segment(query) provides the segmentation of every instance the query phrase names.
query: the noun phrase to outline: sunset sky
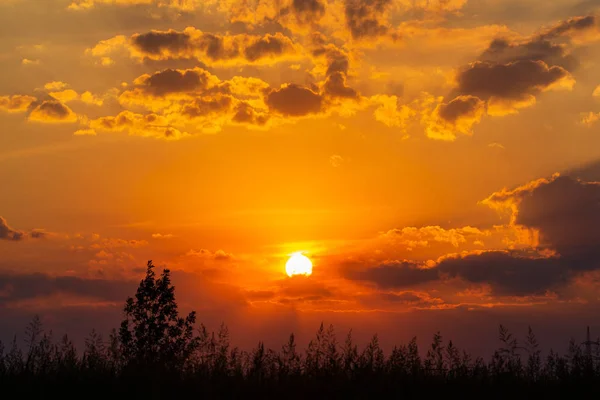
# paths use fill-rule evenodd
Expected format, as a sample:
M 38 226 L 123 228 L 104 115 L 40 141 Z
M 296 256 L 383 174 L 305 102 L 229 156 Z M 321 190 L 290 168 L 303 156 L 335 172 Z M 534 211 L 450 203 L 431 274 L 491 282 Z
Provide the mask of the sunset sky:
M 199 320 L 213 330 L 225 321 L 235 342 L 248 347 L 261 340 L 278 347 L 293 330 L 306 342 L 322 322 L 334 324 L 341 337 L 352 327 L 359 341 L 377 332 L 386 347 L 417 335 L 424 346 L 436 330 L 476 353 L 494 346 L 499 322 L 522 334 L 530 323 L 544 344 L 564 351 L 570 336 L 582 338 L 587 324 L 597 336 L 600 330 L 600 0 L 0 0 L 0 339 L 12 338 L 36 312 L 56 332 L 84 336 L 94 327 L 104 333 L 119 323 L 125 298 L 134 293 L 148 260 L 172 270 L 180 307 L 198 311 Z M 313 275 L 288 277 L 284 265 L 293 252 L 301 252 L 313 261 Z

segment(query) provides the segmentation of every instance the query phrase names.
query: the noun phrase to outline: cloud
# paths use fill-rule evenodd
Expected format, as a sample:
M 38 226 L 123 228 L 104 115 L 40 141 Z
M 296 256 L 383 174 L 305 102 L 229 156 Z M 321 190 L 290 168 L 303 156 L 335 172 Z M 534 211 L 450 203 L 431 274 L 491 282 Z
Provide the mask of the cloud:
M 173 234 L 168 234 L 154 233 L 153 235 L 152 233 L 152 238 L 157 239 L 171 239 L 175 237 Z
M 3 240 L 19 241 L 23 239 L 25 234 L 21 231 L 16 230 L 10 227 L 7 222 L 4 218 L 0 216 L 0 239 Z
M 406 289 L 434 282 L 457 278 L 473 284 L 485 284 L 490 286 L 492 295 L 505 296 L 522 296 L 542 294 L 566 284 L 572 276 L 568 268 L 560 258 L 554 257 L 545 257 L 521 251 L 478 251 L 461 255 L 442 258 L 435 267 L 425 267 L 410 261 L 391 261 L 374 267 L 364 268 L 343 266 L 343 276 L 347 279 L 368 282 L 383 290 L 398 289 Z
M 44 89 L 45 89 L 49 91 L 55 91 L 62 90 L 66 89 L 69 85 L 61 81 L 51 81 L 53 82 L 49 82 L 44 85 Z
M 355 39 L 372 38 L 382 36 L 388 33 L 389 27 L 386 14 L 393 0 L 344 0 L 345 6 L 345 11 L 346 23 L 351 35 Z
M 201 90 L 206 90 L 211 86 L 215 86 L 219 81 L 215 76 L 200 68 L 193 68 L 195 69 L 184 70 L 168 69 L 157 72 L 153 74 L 146 74 L 139 77 L 133 83 L 145 93 L 154 96 L 163 96 L 173 93 L 189 93 Z
M 225 261 L 230 260 L 234 258 L 233 254 L 224 251 L 220 249 L 214 252 L 206 249 L 202 249 L 198 250 L 191 249 L 185 254 L 188 256 L 205 259 L 220 261 Z
M 42 230 L 32 230 L 29 235 L 30 235 L 31 238 L 38 239 L 43 239 L 47 237 L 48 237 L 49 233 Z
M 413 249 L 417 247 L 427 247 L 434 243 L 445 243 L 457 247 L 462 244 L 467 243 L 467 239 L 473 239 L 484 236 L 484 232 L 477 228 L 468 226 L 460 228 L 445 229 L 439 226 L 426 226 L 421 228 L 413 227 L 407 227 L 400 229 L 393 229 L 388 231 L 381 235 L 383 238 L 391 240 L 397 245 L 402 245 L 409 249 Z
M 342 156 L 338 155 L 332 155 L 329 157 L 329 161 L 332 167 L 337 168 L 343 165 L 344 161 L 344 159 Z
M 319 0 L 292 0 L 291 7 L 290 7 L 294 14 L 296 18 L 297 22 L 303 25 L 310 24 L 317 24 L 324 15 L 326 11 L 325 1 Z
M 179 139 L 190 135 L 187 130 L 195 124 L 195 131 L 202 133 L 217 133 L 226 125 L 241 125 L 254 129 L 260 129 L 277 124 L 294 121 L 290 117 L 301 117 L 313 114 L 322 114 L 337 107 L 341 103 L 321 93 L 316 85 L 309 87 L 291 84 L 284 84 L 278 89 L 273 89 L 265 82 L 256 78 L 235 76 L 228 80 L 222 80 L 203 69 L 198 67 L 190 69 L 167 69 L 139 76 L 118 97 L 119 103 L 126 109 L 145 109 L 151 112 L 145 114 L 126 110 L 115 116 L 102 117 L 86 122 L 87 127 L 79 130 L 77 134 L 95 134 L 102 131 L 109 132 L 126 132 L 132 135 L 168 139 Z
M 430 268 L 424 268 L 410 261 L 388 261 L 377 266 L 364 269 L 350 264 L 342 265 L 342 273 L 345 278 L 350 280 L 371 282 L 381 289 L 396 289 L 413 287 L 422 284 L 438 279 L 438 270 Z
M 527 97 L 555 87 L 562 87 L 571 88 L 574 82 L 570 73 L 560 66 L 549 66 L 543 61 L 524 60 L 516 61 L 506 64 L 495 64 L 487 62 L 475 62 L 460 72 L 457 78 L 458 84 L 458 91 L 465 95 L 473 95 L 485 100 L 493 98 L 516 100 L 520 100 Z
M 267 301 L 271 300 L 275 298 L 276 294 L 274 291 L 268 290 L 249 290 L 245 292 L 245 297 L 250 301 Z
M 40 102 L 34 107 L 29 115 L 28 119 L 32 121 L 48 123 L 71 123 L 77 121 L 77 116 L 68 106 L 57 100 L 45 100 Z
M 574 261 L 576 257 L 592 255 L 596 257 L 600 255 L 596 245 L 600 239 L 600 183 L 579 181 L 567 176 L 556 176 L 550 181 L 530 191 L 528 195 L 524 195 L 527 191 L 520 192 L 518 198 L 513 200 L 518 202 L 518 210 L 514 219 L 515 223 L 529 228 L 539 230 L 541 245 L 556 250 L 563 257 L 567 257 Z M 600 259 L 590 260 L 590 267 L 597 267 Z M 580 265 L 584 270 L 588 266 Z M 579 262 L 573 264 L 574 269 Z
M 588 113 L 583 113 L 581 116 L 581 123 L 586 126 L 590 127 L 597 123 L 600 119 L 600 112 L 596 113 L 594 112 L 590 112 Z
M 279 302 L 284 303 L 309 301 L 317 301 L 332 297 L 334 294 L 331 288 L 329 288 L 322 283 L 310 277 L 298 276 L 292 276 L 294 277 L 287 278 L 279 282 L 279 288 L 277 292 Z
M 330 103 L 335 104 L 342 105 L 341 109 L 349 105 L 349 102 L 360 101 L 361 97 L 357 90 L 348 86 L 347 81 L 350 68 L 350 57 L 348 52 L 332 44 L 324 44 L 323 39 L 319 34 L 315 34 L 312 38 L 316 45 L 312 52 L 313 58 L 315 56 L 317 65 L 313 70 L 314 74 L 324 75 L 324 80 L 320 85 L 320 92 Z
M 560 258 L 552 257 L 530 257 L 519 252 L 511 253 L 500 251 L 492 251 L 455 258 L 448 258 L 440 262 L 436 268 L 441 274 L 445 274 L 449 277 L 459 277 L 469 282 L 481 284 L 489 284 L 492 288 L 492 294 L 498 295 L 521 296 L 543 294 L 550 290 L 556 289 L 560 286 L 566 284 L 571 277 L 568 267 Z
M 480 61 L 500 63 L 506 63 L 518 61 L 542 61 L 551 66 L 558 65 L 570 71 L 578 66 L 577 59 L 569 52 L 573 39 L 580 34 L 592 31 L 598 32 L 597 18 L 593 16 L 571 18 L 560 22 L 549 28 L 530 37 L 519 39 L 495 38 L 480 57 Z
M 536 98 L 540 93 L 555 89 L 572 90 L 575 81 L 571 73 L 578 65 L 577 59 L 570 52 L 574 38 L 585 32 L 597 32 L 598 28 L 595 16 L 573 18 L 563 21 L 541 32 L 528 37 L 514 38 L 494 38 L 478 60 L 458 69 L 455 79 L 456 87 L 449 97 L 449 102 L 439 104 L 433 113 L 424 112 L 423 122 L 426 126 L 426 133 L 431 139 L 454 140 L 457 133 L 472 135 L 472 128 L 486 113 L 491 116 L 503 116 L 518 113 L 520 109 L 530 107 L 536 104 Z
M 77 93 L 75 90 L 69 89 L 58 91 L 50 91 L 48 94 L 60 102 L 64 104 L 74 101 L 80 101 L 84 103 L 93 105 L 102 106 L 105 101 L 101 98 L 96 96 L 90 92 L 86 91 L 81 94 Z
M 422 118 L 426 125 L 426 133 L 428 137 L 434 139 L 451 141 L 456 139 L 457 134 L 472 135 L 472 127 L 480 121 L 485 112 L 485 102 L 476 96 L 468 95 L 462 95 L 456 97 L 448 103 L 439 103 L 431 113 L 425 113 Z
M 510 222 L 515 228 L 533 230 L 539 232 L 539 243 L 533 248 L 517 250 L 500 250 L 474 251 L 441 257 L 434 265 L 424 265 L 411 261 L 389 261 L 376 266 L 364 268 L 360 263 L 342 265 L 341 272 L 346 279 L 369 282 L 383 289 L 404 288 L 436 281 L 457 278 L 470 283 L 490 285 L 492 294 L 503 296 L 523 296 L 544 294 L 549 291 L 558 292 L 581 273 L 600 270 L 600 251 L 597 244 L 600 240 L 600 183 L 582 181 L 556 175 L 549 179 L 539 179 L 511 190 L 503 190 L 491 195 L 482 203 L 498 210 L 506 210 L 510 215 Z
M 101 5 L 106 5 L 121 6 L 121 7 L 138 5 L 153 6 L 159 9 L 172 9 L 178 11 L 193 11 L 199 8 L 203 4 L 204 0 L 73 0 L 67 8 L 73 11 L 83 11 L 92 9 Z
M 79 136 L 96 136 L 97 134 L 97 132 L 93 129 L 79 129 L 74 132 L 74 135 Z
M 35 97 L 24 95 L 13 95 L 11 96 L 0 96 L 0 110 L 2 110 L 11 113 L 24 112 L 28 110 L 31 106 L 37 99 Z
M 408 121 L 417 114 L 415 110 L 409 106 L 401 103 L 400 97 L 393 95 L 383 95 L 379 94 L 370 97 L 369 101 L 375 106 L 374 115 L 375 120 L 381 122 L 389 127 L 397 127 L 401 128 L 402 132 L 406 133 Z
M 71 276 L 51 276 L 40 273 L 32 274 L 14 274 L 0 273 L 0 290 L 3 294 L 0 298 L 0 304 L 5 305 L 24 300 L 60 294 L 67 294 L 107 301 L 124 302 L 131 293 L 135 291 L 136 282 L 119 281 L 96 279 L 88 279 Z
M 576 36 L 582 32 L 590 31 L 594 31 L 598 32 L 598 17 L 594 15 L 590 15 L 584 16 L 573 17 L 558 23 L 552 27 L 549 28 L 538 36 L 542 39 L 553 39 L 562 36 L 569 36 L 571 37 Z
M 170 30 L 165 31 L 155 30 L 140 34 L 134 34 L 130 38 L 120 35 L 100 42 L 85 52 L 96 57 L 106 57 L 119 50 L 125 50 L 131 57 L 140 61 L 149 60 L 195 60 L 212 65 L 234 66 L 252 64 L 274 64 L 282 61 L 299 59 L 303 57 L 303 49 L 290 38 L 279 32 L 274 34 L 256 35 L 245 34 L 223 35 L 204 32 L 193 27 L 188 27 L 182 31 Z
M 153 113 L 143 115 L 128 111 L 124 111 L 115 116 L 111 116 L 103 117 L 90 121 L 90 130 L 86 130 L 85 133 L 90 134 L 97 131 L 120 132 L 127 131 L 129 135 L 145 137 L 150 137 L 168 140 L 176 140 L 189 135 L 172 126 L 168 120 L 164 117 Z
M 116 238 L 102 238 L 97 235 L 93 235 L 92 240 L 94 242 L 90 247 L 93 249 L 104 249 L 127 248 L 138 248 L 143 247 L 148 245 L 148 242 L 144 240 L 137 240 L 133 239 L 131 240 Z
M 321 113 L 324 106 L 322 96 L 311 89 L 306 87 L 294 84 L 285 84 L 281 88 L 272 90 L 266 97 L 266 103 L 272 111 L 276 112 L 285 116 L 291 116 L 295 117 Z
M 32 230 L 31 232 L 27 233 L 23 231 L 15 229 L 9 226 L 5 218 L 0 215 L 0 240 L 15 241 L 19 241 L 23 240 L 27 238 L 38 239 L 42 239 L 46 237 L 48 233 L 41 230 Z
M 23 58 L 21 63 L 25 66 L 38 65 L 42 64 L 40 63 L 42 62 L 38 59 L 33 59 Z
M 189 134 L 183 132 L 189 124 L 194 124 L 197 131 L 204 133 L 217 133 L 226 125 L 235 124 L 258 128 L 265 127 L 272 119 L 267 106 L 263 100 L 270 86 L 260 79 L 235 76 L 229 80 L 223 81 L 201 68 L 185 69 L 167 69 L 150 74 L 145 74 L 135 79 L 132 87 L 119 95 L 118 100 L 126 108 L 142 108 L 152 111 L 152 114 L 143 115 L 124 110 L 116 117 L 104 117 L 90 122 L 90 127 L 95 130 L 127 131 L 133 135 L 172 139 L 182 138 Z
M 77 92 L 71 89 L 67 89 L 65 90 L 54 92 L 50 92 L 49 94 L 53 97 L 60 102 L 65 103 L 78 99 L 79 96 Z
M 244 102 L 240 102 L 235 108 L 235 113 L 232 119 L 232 122 L 251 126 L 259 126 L 257 127 L 265 126 L 271 118 L 266 112 L 258 110 L 254 108 L 248 103 Z
M 542 92 L 554 89 L 571 89 L 575 82 L 571 74 L 561 66 L 548 66 L 544 61 L 522 60 L 503 64 L 480 61 L 471 64 L 460 71 L 457 77 L 457 86 L 456 90 L 459 94 L 449 102 L 439 104 L 430 116 L 425 118 L 427 136 L 435 139 L 454 140 L 457 133 L 472 135 L 472 127 L 479 122 L 485 113 L 494 116 L 502 116 L 517 113 L 519 109 L 528 107 L 536 103 L 536 95 Z

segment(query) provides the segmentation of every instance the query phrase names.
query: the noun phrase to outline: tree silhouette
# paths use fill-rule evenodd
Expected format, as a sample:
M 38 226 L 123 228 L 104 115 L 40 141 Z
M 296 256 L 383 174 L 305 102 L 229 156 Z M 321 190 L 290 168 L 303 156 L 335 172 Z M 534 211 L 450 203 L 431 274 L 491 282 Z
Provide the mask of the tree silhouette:
M 141 369 L 180 370 L 199 345 L 199 339 L 193 335 L 196 316 L 194 310 L 185 318 L 179 317 L 178 309 L 174 293 L 175 288 L 171 285 L 170 273 L 169 269 L 164 269 L 160 277 L 156 278 L 152 261 L 148 261 L 145 278 L 140 282 L 135 298 L 128 298 L 124 308 L 125 317 L 120 326 L 119 337 L 123 359 L 126 365 Z

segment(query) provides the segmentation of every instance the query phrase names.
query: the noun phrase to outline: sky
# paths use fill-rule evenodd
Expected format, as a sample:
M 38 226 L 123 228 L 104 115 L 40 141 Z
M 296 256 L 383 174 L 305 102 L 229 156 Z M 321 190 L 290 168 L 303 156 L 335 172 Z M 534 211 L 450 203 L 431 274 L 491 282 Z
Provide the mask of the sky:
M 197 310 L 199 320 L 212 330 L 227 323 L 233 342 L 247 348 L 260 340 L 278 348 L 292 331 L 306 344 L 322 322 L 334 325 L 341 338 L 351 329 L 360 343 L 377 333 L 385 349 L 416 336 L 424 347 L 436 331 L 476 354 L 491 354 L 500 322 L 523 336 L 530 324 L 543 345 L 564 352 L 570 337 L 583 338 L 587 324 L 598 335 L 600 295 L 600 1 L 596 0 L 85 0 L 0 0 L 0 207 L 0 339 L 20 333 L 35 313 L 52 331 L 82 337 L 93 328 L 105 333 L 119 324 L 125 299 L 134 294 L 148 261 L 171 270 L 181 310 Z M 284 265 L 293 252 L 301 252 L 313 262 L 313 275 L 287 277 Z

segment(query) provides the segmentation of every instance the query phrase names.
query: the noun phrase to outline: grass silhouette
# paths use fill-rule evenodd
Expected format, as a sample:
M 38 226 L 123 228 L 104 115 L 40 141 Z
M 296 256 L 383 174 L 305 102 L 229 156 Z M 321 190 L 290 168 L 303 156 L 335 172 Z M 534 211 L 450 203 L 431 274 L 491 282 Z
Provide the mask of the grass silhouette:
M 459 396 L 463 398 L 581 398 L 600 394 L 600 354 L 598 348 L 584 348 L 571 340 L 566 356 L 551 351 L 544 360 L 531 327 L 522 345 L 503 325 L 499 329 L 500 347 L 489 360 L 474 358 L 437 333 L 426 352 L 420 352 L 415 337 L 409 343 L 397 346 L 386 356 L 380 346 L 377 335 L 361 350 L 353 342 L 351 332 L 339 343 L 332 326 L 321 325 L 305 350 L 298 350 L 293 333 L 280 350 L 267 349 L 261 341 L 252 351 L 242 351 L 230 345 L 228 328 L 223 325 L 217 333 L 209 333 L 203 325 L 195 329 L 196 316 L 194 312 L 184 317 L 179 316 L 169 270 L 156 277 L 153 264 L 149 260 L 146 273 L 134 297 L 127 299 L 124 309 L 125 317 L 119 329 L 114 329 L 106 342 L 95 330 L 86 338 L 84 351 L 79 353 L 66 335 L 57 341 L 43 329 L 40 318 L 36 316 L 25 330 L 25 346 L 19 346 L 16 336 L 7 348 L 0 344 L 0 386 L 7 398 L 108 398 L 174 398 L 186 396 L 198 396 L 210 398 L 284 398 L 288 399 L 323 398 L 427 398 L 435 396 Z

